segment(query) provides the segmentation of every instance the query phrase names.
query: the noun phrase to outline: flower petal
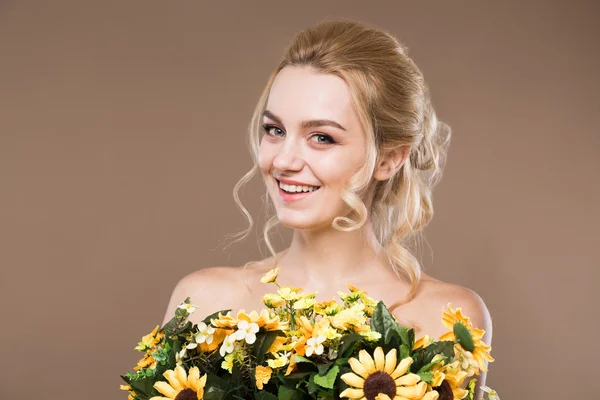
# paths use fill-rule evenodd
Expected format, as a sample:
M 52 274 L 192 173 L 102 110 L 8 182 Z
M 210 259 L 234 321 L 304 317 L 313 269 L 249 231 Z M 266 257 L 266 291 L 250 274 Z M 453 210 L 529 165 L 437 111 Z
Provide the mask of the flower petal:
M 375 369 L 378 371 L 383 371 L 385 364 L 385 356 L 382 348 L 381 347 L 377 347 L 374 352 L 374 359 Z
M 178 365 L 175 369 L 176 375 L 183 388 L 189 387 L 188 386 L 188 382 L 187 373 L 184 367 Z
M 349 372 L 340 376 L 341 379 L 347 384 L 356 388 L 363 388 L 364 386 L 364 379 L 353 373 Z
M 414 360 L 410 357 L 405 357 L 407 358 L 402 359 L 394 371 L 391 375 L 392 379 L 396 379 L 401 376 L 404 375 Z
M 246 343 L 251 344 L 253 344 L 256 340 L 256 335 L 253 333 L 248 333 L 245 337 Z
M 395 382 L 397 386 L 409 386 L 417 384 L 421 379 L 419 375 L 413 373 L 409 373 L 411 374 L 404 375 L 396 379 Z
M 439 394 L 436 390 L 426 393 L 422 400 L 437 400 L 439 396 Z
M 359 359 L 362 364 L 365 368 L 367 372 L 371 374 L 375 372 L 375 366 L 374 361 L 367 351 L 362 349 L 359 353 Z
M 181 391 L 184 387 L 178 379 L 177 374 L 174 370 L 168 370 L 163 373 L 163 375 L 167 380 L 172 388 L 177 391 Z
M 366 379 L 369 375 L 369 373 L 366 369 L 360 362 L 358 359 L 354 358 L 349 358 L 348 362 L 354 372 L 360 376 Z
M 364 391 L 362 389 L 358 389 L 346 388 L 341 394 L 340 392 L 340 397 L 346 397 L 352 399 L 360 399 L 365 396 L 364 395 Z
M 157 381 L 153 386 L 154 388 L 162 394 L 166 396 L 170 399 L 174 399 L 178 393 L 178 391 L 172 388 L 167 382 L 161 381 Z
M 193 367 L 189 369 L 188 382 L 188 387 L 196 391 L 199 389 L 199 377 L 200 373 L 198 367 Z
M 396 354 L 396 350 L 397 349 L 393 348 L 387 354 L 385 358 L 385 363 L 384 370 L 387 374 L 391 374 L 396 366 L 397 358 Z
M 410 398 L 421 398 L 418 396 L 419 390 L 419 388 L 415 385 L 411 386 L 396 387 L 396 395 L 405 397 Z

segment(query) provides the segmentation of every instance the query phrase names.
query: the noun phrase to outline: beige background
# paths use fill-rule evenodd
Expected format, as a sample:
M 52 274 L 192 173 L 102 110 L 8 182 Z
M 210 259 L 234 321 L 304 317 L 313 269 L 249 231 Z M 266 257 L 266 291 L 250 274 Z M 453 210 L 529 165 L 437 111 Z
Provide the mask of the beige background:
M 487 302 L 494 324 L 493 353 L 497 360 L 491 367 L 487 383 L 499 390 L 503 400 L 596 398 L 591 379 L 597 378 L 598 322 L 600 163 L 599 113 L 599 8 L 595 1 L 565 1 L 561 3 L 543 2 L 352 2 L 207 2 L 111 1 L 1 2 L 0 11 L 0 290 L 1 330 L 0 399 L 125 399 L 119 375 L 131 369 L 140 356 L 132 347 L 162 319 L 171 290 L 181 277 L 198 268 L 213 265 L 238 265 L 261 256 L 255 236 L 226 254 L 218 247 L 224 236 L 246 226 L 230 195 L 234 184 L 252 165 L 245 143 L 246 126 L 266 78 L 294 34 L 326 17 L 350 17 L 387 29 L 406 43 L 429 83 L 440 118 L 451 124 L 454 134 L 445 175 L 434 195 L 436 215 L 426 232 L 434 258 L 426 247 L 423 257 L 426 270 L 435 277 L 469 286 Z M 259 214 L 263 183 L 255 179 L 242 196 L 254 215 Z M 285 229 L 278 244 L 280 250 L 290 237 Z

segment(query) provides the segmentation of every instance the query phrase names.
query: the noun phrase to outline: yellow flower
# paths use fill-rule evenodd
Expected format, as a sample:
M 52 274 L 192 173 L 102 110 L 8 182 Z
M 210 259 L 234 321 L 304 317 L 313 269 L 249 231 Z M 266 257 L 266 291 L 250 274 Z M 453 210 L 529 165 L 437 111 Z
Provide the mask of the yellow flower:
M 137 371 L 143 368 L 147 368 L 154 369 L 156 368 L 156 361 L 152 356 L 153 352 L 147 352 L 134 368 Z
M 134 349 L 140 351 L 146 351 L 150 349 L 159 343 L 164 336 L 164 331 L 158 332 L 159 326 L 157 325 L 152 332 L 142 337 L 142 339 Z
M 396 349 L 392 349 L 385 356 L 381 347 L 376 347 L 373 359 L 366 350 L 359 351 L 358 359 L 352 357 L 348 361 L 353 371 L 341 375 L 341 379 L 350 386 L 339 395 L 352 399 L 359 399 L 374 400 L 378 397 L 385 399 L 384 395 L 391 400 L 418 399 L 424 398 L 427 387 L 426 382 L 420 380 L 420 376 L 413 373 L 407 373 L 413 361 L 412 357 L 406 357 L 397 364 Z M 430 395 L 429 400 L 435 399 Z
M 312 335 L 314 337 L 323 336 L 327 339 L 332 340 L 342 337 L 342 335 L 336 331 L 333 327 L 332 328 L 328 317 L 323 317 L 314 325 Z
M 271 377 L 272 371 L 271 367 L 257 366 L 255 372 L 256 385 L 259 390 L 263 390 L 263 385 L 267 383 L 268 383 Z
M 281 350 L 288 340 L 288 338 L 284 336 L 277 336 L 267 351 L 269 353 L 275 353 Z
M 314 311 L 318 314 L 322 315 L 331 316 L 335 315 L 341 311 L 342 309 L 341 305 L 337 303 L 338 302 L 334 299 L 327 302 L 316 303 L 314 306 Z
M 237 316 L 238 320 L 245 320 L 249 323 L 256 323 L 259 328 L 263 328 L 270 331 L 273 330 L 283 330 L 287 329 L 287 323 L 280 320 L 279 316 L 271 317 L 266 309 L 262 309 L 259 315 L 256 311 L 252 311 L 248 314 L 245 313 L 243 309 L 239 311 Z
M 290 302 L 299 300 L 301 297 L 299 293 L 300 293 L 301 289 L 289 286 L 286 286 L 282 287 L 277 290 L 277 294 L 284 300 Z
M 211 324 L 216 327 L 227 329 L 236 329 L 239 321 L 244 320 L 251 324 L 252 323 L 256 323 L 259 328 L 263 327 L 267 330 L 283 330 L 287 329 L 287 323 L 284 321 L 280 321 L 279 316 L 270 317 L 268 310 L 264 309 L 259 314 L 255 311 L 253 311 L 248 314 L 243 310 L 239 310 L 236 318 L 231 317 L 229 312 L 225 315 L 219 314 L 217 319 L 212 319 Z
M 264 283 L 275 283 L 278 276 L 278 274 L 280 270 L 280 268 L 275 268 L 273 269 L 272 269 L 266 274 L 261 278 L 261 282 Z
M 224 340 L 227 335 L 230 331 L 225 329 L 220 328 L 216 328 L 212 335 L 213 337 L 212 341 L 209 345 L 205 342 L 199 344 L 198 346 L 201 352 L 205 353 L 209 353 L 217 349 L 221 344 Z
M 270 308 L 272 308 L 279 307 L 283 305 L 284 301 L 279 295 L 271 293 L 268 293 L 263 296 L 261 300 L 264 305 Z
M 444 373 L 444 379 L 441 385 L 439 385 L 443 387 L 446 383 L 451 390 L 453 394 L 454 398 L 461 399 L 467 395 L 468 391 L 460 387 L 464 381 L 467 376 L 467 373 L 461 369 L 458 361 L 455 361 L 445 366 L 441 369 Z
M 207 374 L 200 378 L 200 373 L 198 367 L 192 367 L 189 371 L 189 375 L 187 375 L 185 369 L 178 365 L 174 370 L 168 370 L 163 373 L 163 376 L 167 379 L 168 383 L 164 381 L 158 381 L 154 384 L 154 388 L 165 396 L 154 396 L 149 400 L 154 400 L 192 398 L 202 399 L 206 382 Z
M 453 310 L 450 304 L 447 304 L 448 311 L 444 311 L 442 321 L 447 328 L 452 330 L 439 337 L 441 341 L 447 340 L 452 341 L 457 341 L 456 332 L 462 332 L 466 337 L 466 341 L 462 340 L 459 344 L 465 350 L 471 352 L 479 367 L 483 371 L 487 371 L 485 364 L 485 360 L 492 362 L 494 359 L 490 356 L 491 347 L 487 345 L 481 340 L 485 332 L 484 330 L 474 328 L 469 318 L 464 316 L 460 307 Z M 478 374 L 479 370 L 474 372 Z
M 227 354 L 221 364 L 221 368 L 222 368 L 226 370 L 230 373 L 232 373 L 232 372 L 234 357 L 235 356 L 232 352 L 231 354 Z
M 343 310 L 331 318 L 331 325 L 337 329 L 346 330 L 352 327 L 358 327 L 365 325 L 366 321 L 366 316 L 364 312 L 364 304 L 356 303 L 351 307 Z
M 415 350 L 422 347 L 426 347 L 430 345 L 432 342 L 432 340 L 430 336 L 426 335 L 417 340 L 414 344 L 413 346 L 413 350 Z
M 311 296 L 304 297 L 294 303 L 293 308 L 298 310 L 302 310 L 310 308 L 314 306 L 316 302 L 314 299 L 314 295 L 309 295 Z
M 288 364 L 289 360 L 288 356 L 284 354 L 285 355 L 278 355 L 277 358 L 267 360 L 267 364 L 272 368 L 280 368 Z

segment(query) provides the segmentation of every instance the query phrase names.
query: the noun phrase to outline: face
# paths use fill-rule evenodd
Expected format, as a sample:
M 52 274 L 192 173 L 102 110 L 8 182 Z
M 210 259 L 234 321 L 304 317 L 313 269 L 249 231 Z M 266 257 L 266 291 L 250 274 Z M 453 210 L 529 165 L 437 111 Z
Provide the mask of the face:
M 362 166 L 366 159 L 366 137 L 353 107 L 349 88 L 343 79 L 335 75 L 320 73 L 309 67 L 288 67 L 280 71 L 273 83 L 263 117 L 263 131 L 259 151 L 259 166 L 280 221 L 285 226 L 297 229 L 314 230 L 328 229 L 336 216 L 346 215 L 350 209 L 341 199 L 342 187 Z M 280 188 L 280 182 L 291 185 Z M 292 193 L 300 189 L 302 193 Z

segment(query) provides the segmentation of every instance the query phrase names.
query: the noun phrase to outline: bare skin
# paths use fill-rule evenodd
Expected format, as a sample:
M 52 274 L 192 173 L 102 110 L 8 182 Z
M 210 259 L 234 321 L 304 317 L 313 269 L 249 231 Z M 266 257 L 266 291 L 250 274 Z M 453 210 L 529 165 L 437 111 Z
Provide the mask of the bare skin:
M 251 311 L 265 308 L 261 300 L 263 294 L 275 292 L 277 288 L 272 284 L 262 284 L 259 279 L 273 266 L 273 258 L 270 257 L 247 267 L 210 267 L 193 272 L 182 279 L 177 285 L 171 297 L 163 322 L 168 322 L 174 314 L 177 306 L 189 296 L 192 303 L 198 307 L 189 319 L 194 323 L 200 322 L 208 315 L 218 310 L 231 310 L 234 316 L 239 310 Z M 449 303 L 462 308 L 465 314 L 469 316 L 474 326 L 486 330 L 483 340 L 486 344 L 491 344 L 492 332 L 491 318 L 484 303 L 476 293 L 462 286 L 437 280 L 423 273 L 416 295 L 411 301 L 396 308 L 393 312 L 404 326 L 413 328 L 417 338 L 427 335 L 436 339 L 448 330 L 441 322 L 442 309 Z M 403 298 L 410 290 L 409 284 L 400 280 L 391 272 L 384 277 L 379 276 L 375 277 L 365 268 L 364 274 L 356 276 L 356 280 L 346 281 L 368 292 L 370 296 L 389 305 Z M 326 301 L 337 297 L 337 291 L 345 286 L 328 283 L 319 285 L 293 272 L 294 268 L 280 261 L 278 282 L 284 285 L 300 287 L 307 293 L 317 292 L 316 301 Z M 483 392 L 478 388 L 485 383 L 487 372 L 480 372 L 474 399 L 481 400 Z M 288 249 L 277 254 L 283 257 Z M 466 387 L 468 378 L 461 387 Z

